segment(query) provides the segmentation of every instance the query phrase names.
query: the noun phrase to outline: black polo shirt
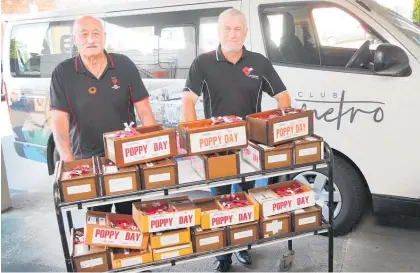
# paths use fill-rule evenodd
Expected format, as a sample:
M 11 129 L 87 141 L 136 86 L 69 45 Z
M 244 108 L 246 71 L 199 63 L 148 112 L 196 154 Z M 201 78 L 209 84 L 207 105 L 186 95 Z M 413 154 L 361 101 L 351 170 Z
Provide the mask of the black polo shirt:
M 52 74 L 50 90 L 50 106 L 52 110 L 60 110 L 69 114 L 70 124 L 70 140 L 73 153 L 76 158 L 88 158 L 97 155 L 104 156 L 103 133 L 118 130 L 124 129 L 124 123 L 136 122 L 134 108 L 134 103 L 146 99 L 149 95 L 141 79 L 139 72 L 133 62 L 124 55 L 105 52 L 108 61 L 107 66 L 102 75 L 98 79 L 86 69 L 80 56 L 65 60 L 56 67 Z
M 227 115 L 236 115 L 245 119 L 246 115 L 261 111 L 261 106 L 262 92 L 266 92 L 272 97 L 287 89 L 275 70 L 269 60 L 260 54 L 249 51 L 244 47 L 242 56 L 236 64 L 231 63 L 224 57 L 220 45 L 216 51 L 203 54 L 197 57 L 192 64 L 190 68 L 184 91 L 192 91 L 199 96 L 203 94 L 205 115 L 206 118 Z

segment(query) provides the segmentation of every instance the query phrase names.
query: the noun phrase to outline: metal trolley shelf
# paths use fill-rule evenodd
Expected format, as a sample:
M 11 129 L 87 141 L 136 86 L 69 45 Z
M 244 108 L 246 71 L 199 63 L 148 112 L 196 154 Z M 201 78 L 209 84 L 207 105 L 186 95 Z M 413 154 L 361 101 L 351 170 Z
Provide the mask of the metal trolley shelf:
M 219 186 L 237 184 L 253 180 L 281 176 L 288 176 L 305 171 L 328 168 L 328 173 L 329 181 L 333 181 L 333 171 L 334 159 L 330 146 L 325 142 L 325 155 L 323 160 L 309 164 L 297 165 L 291 167 L 268 170 L 256 170 L 248 164 L 241 160 L 241 174 L 236 176 L 209 180 L 201 180 L 191 167 L 188 160 L 188 156 L 178 156 L 175 158 L 181 161 L 178 165 L 179 175 L 179 184 L 173 186 L 155 189 L 139 191 L 111 196 L 106 196 L 83 200 L 65 203 L 61 202 L 58 183 L 54 182 L 53 188 L 54 201 L 57 219 L 66 266 L 68 272 L 74 272 L 68 243 L 68 239 L 64 224 L 63 212 L 65 212 L 70 230 L 73 226 L 72 215 L 72 211 L 90 207 L 99 206 L 107 204 L 138 200 L 141 198 L 152 198 L 199 190 L 204 190 Z M 329 201 L 328 199 L 329 214 L 327 219 L 322 218 L 322 225 L 317 228 L 264 239 L 260 239 L 243 245 L 229 246 L 213 251 L 195 253 L 185 256 L 173 258 L 157 262 L 131 266 L 112 270 L 109 272 L 125 272 L 154 269 L 183 263 L 248 249 L 261 247 L 280 242 L 288 241 L 288 253 L 279 259 L 278 267 L 279 271 L 287 271 L 291 266 L 293 261 L 294 255 L 292 244 L 292 240 L 322 233 L 328 232 L 328 272 L 333 271 L 333 188 L 333 183 L 328 183 Z

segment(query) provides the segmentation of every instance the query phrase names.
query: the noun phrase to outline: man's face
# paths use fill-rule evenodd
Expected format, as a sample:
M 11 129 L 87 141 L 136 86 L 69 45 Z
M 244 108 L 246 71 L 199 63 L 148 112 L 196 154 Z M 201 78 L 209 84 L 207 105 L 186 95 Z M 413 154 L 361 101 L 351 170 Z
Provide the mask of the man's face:
M 103 51 L 104 47 L 104 41 L 105 35 L 101 23 L 93 18 L 83 18 L 79 23 L 75 25 L 74 34 L 74 42 L 79 52 L 82 56 L 87 57 L 95 56 L 99 54 Z
M 225 51 L 232 52 L 238 52 L 242 49 L 246 35 L 247 35 L 247 29 L 244 22 L 243 18 L 240 16 L 234 16 L 227 14 L 220 22 L 218 31 L 219 37 L 222 47 Z

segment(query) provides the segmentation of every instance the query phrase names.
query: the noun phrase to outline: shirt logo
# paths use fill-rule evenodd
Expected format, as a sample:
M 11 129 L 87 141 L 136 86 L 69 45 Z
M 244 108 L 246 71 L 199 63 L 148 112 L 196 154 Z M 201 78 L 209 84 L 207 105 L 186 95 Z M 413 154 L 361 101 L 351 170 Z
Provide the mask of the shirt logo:
M 89 93 L 93 95 L 94 93 L 95 95 L 97 91 L 96 87 L 89 87 L 88 90 Z
M 120 87 L 118 84 L 117 86 L 118 80 L 116 77 L 111 77 L 112 84 L 113 84 L 112 88 L 116 91 L 116 90 L 120 89 Z
M 259 79 L 259 76 L 257 75 L 253 75 L 250 73 L 254 70 L 252 69 L 254 68 L 245 66 L 242 70 L 242 71 L 247 77 L 255 79 Z

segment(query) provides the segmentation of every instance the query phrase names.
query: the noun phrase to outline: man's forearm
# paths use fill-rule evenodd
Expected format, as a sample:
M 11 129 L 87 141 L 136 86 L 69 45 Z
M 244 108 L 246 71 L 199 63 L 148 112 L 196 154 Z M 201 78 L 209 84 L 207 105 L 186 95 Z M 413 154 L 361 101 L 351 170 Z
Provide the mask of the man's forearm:
M 156 122 L 148 99 L 135 103 L 135 107 L 137 114 L 141 120 L 144 126 L 147 126 L 156 124 Z
M 53 135 L 55 143 L 55 146 L 60 156 L 60 159 L 66 162 L 74 160 L 74 156 L 72 150 L 71 151 L 69 132 L 69 125 L 68 116 L 67 119 L 57 119 L 53 118 L 51 123 L 52 127 Z
M 289 95 L 287 91 L 283 91 L 275 96 L 276 99 L 278 104 L 278 108 L 282 108 L 291 106 L 291 100 Z
M 194 102 L 190 101 L 184 101 L 182 107 L 182 117 L 184 122 L 197 120 L 197 119 Z

